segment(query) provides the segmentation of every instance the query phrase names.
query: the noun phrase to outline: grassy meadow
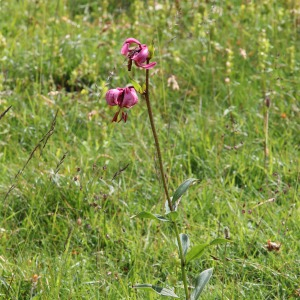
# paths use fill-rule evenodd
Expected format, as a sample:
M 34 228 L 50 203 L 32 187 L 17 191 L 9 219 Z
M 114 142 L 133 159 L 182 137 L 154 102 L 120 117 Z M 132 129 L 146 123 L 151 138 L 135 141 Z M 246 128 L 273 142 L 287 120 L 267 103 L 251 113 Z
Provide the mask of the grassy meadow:
M 296 299 L 300 297 L 300 201 L 299 197 L 300 93 L 300 3 L 296 0 L 229 1 L 115 0 L 0 0 L 0 299 L 160 299 L 159 295 L 147 290 L 133 290 L 132 284 L 149 283 L 172 288 L 183 300 L 184 294 L 178 255 L 172 228 L 164 222 L 142 220 L 130 217 L 144 210 L 164 215 L 165 198 L 160 178 L 156 153 L 145 102 L 141 95 L 137 105 L 128 111 L 128 123 L 111 123 L 117 108 L 106 105 L 105 94 L 108 89 L 124 86 L 130 82 L 126 59 L 119 53 L 126 38 L 133 37 L 147 44 L 154 42 L 156 67 L 150 71 L 150 96 L 171 195 L 186 178 L 198 178 L 199 182 L 182 197 L 179 212 L 180 231 L 189 235 L 192 244 L 208 242 L 224 235 L 224 228 L 229 228 L 231 243 L 212 247 L 200 258 L 192 262 L 187 269 L 190 287 L 201 271 L 214 267 L 214 272 L 200 299 Z M 145 73 L 133 66 L 130 76 L 142 84 Z

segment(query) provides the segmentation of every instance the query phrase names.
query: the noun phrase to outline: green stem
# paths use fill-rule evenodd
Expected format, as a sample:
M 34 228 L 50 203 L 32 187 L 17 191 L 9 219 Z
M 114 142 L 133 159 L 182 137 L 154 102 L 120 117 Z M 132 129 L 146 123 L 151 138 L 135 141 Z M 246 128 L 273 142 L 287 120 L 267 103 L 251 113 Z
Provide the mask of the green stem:
M 265 114 L 264 118 L 264 122 L 265 140 L 264 150 L 265 160 L 265 165 L 266 171 L 268 171 L 267 169 L 269 154 L 269 144 L 268 140 L 269 122 L 269 108 L 270 104 L 266 102 L 270 101 L 267 97 L 265 101 L 266 103 Z
M 152 131 L 155 143 L 155 145 L 159 162 L 159 167 L 161 175 L 163 186 L 168 203 L 170 211 L 174 211 L 171 199 L 169 195 L 168 189 L 165 176 L 160 148 L 158 137 L 155 126 L 149 95 L 149 71 L 147 68 L 146 73 L 146 87 L 144 95 L 145 97 L 149 117 Z M 188 300 L 189 298 L 189 294 L 187 281 L 187 277 L 185 267 L 185 260 L 179 232 L 177 224 L 174 222 L 172 222 L 174 228 L 179 249 L 179 253 L 181 264 L 182 277 L 186 298 Z M 146 61 L 149 63 L 149 60 Z
M 177 242 L 178 243 L 180 259 L 181 263 L 182 279 L 183 281 L 186 298 L 186 300 L 190 299 L 189 298 L 189 293 L 187 280 L 187 276 L 185 268 L 185 260 L 182 246 L 180 238 L 180 236 L 177 224 L 174 221 L 173 224 L 175 230 Z

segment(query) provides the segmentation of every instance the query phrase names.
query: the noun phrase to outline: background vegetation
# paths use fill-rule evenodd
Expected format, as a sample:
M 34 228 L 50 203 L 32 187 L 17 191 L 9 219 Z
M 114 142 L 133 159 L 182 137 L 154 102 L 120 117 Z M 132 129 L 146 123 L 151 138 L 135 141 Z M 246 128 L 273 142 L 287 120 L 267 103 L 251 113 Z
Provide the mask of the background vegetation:
M 130 111 L 128 123 L 110 123 L 116 109 L 107 106 L 104 97 L 106 90 L 129 82 L 124 58 L 119 53 L 125 38 L 133 37 L 149 45 L 153 39 L 156 48 L 155 59 L 159 64 L 151 73 L 151 95 L 171 193 L 185 178 L 194 177 L 201 180 L 182 200 L 181 222 L 183 232 L 188 234 L 192 241 L 200 243 L 224 236 L 224 228 L 228 226 L 233 243 L 215 248 L 193 263 L 189 271 L 191 286 L 194 276 L 207 268 L 214 267 L 214 273 L 202 299 L 292 299 L 300 296 L 299 152 L 300 6 L 297 0 L 240 1 L 153 1 L 100 1 L 76 0 L 33 1 L 1 0 L 0 6 L 0 149 L 0 299 L 158 299 L 155 294 L 131 289 L 132 284 L 144 282 L 175 287 L 176 293 L 184 296 L 180 279 L 177 250 L 168 225 L 129 218 L 136 213 L 146 209 L 158 214 L 164 210 L 164 197 L 158 176 L 157 163 L 144 99 Z M 266 114 L 269 118 L 268 144 L 269 158 L 265 158 Z M 268 240 L 281 246 L 279 251 L 267 251 Z M 139 81 L 143 78 L 142 72 L 132 70 L 132 77 Z M 272 101 L 269 110 L 265 104 L 266 96 Z M 117 172 L 128 165 L 125 171 Z

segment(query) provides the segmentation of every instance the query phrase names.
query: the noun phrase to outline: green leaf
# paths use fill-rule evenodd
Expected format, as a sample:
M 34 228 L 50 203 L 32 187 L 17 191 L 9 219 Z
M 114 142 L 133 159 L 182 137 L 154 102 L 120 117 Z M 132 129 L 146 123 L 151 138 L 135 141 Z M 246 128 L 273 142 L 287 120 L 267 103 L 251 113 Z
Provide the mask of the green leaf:
M 146 83 L 144 82 L 142 86 L 143 93 L 146 89 Z
M 215 239 L 209 243 L 199 244 L 191 248 L 191 250 L 187 253 L 186 258 L 186 263 L 188 263 L 193 260 L 202 256 L 206 249 L 211 246 L 215 245 L 224 244 L 232 241 L 226 239 L 220 238 L 216 238 L 218 239 Z
M 149 54 L 148 58 L 150 59 L 154 57 L 154 53 L 155 49 L 154 48 L 154 44 L 152 40 L 152 43 L 148 46 Z
M 217 238 L 215 239 L 209 243 L 210 246 L 229 243 L 233 242 L 227 239 L 219 238 Z
M 180 235 L 180 239 L 183 250 L 184 255 L 186 255 L 187 252 L 190 244 L 190 241 L 188 235 L 181 233 Z
M 173 291 L 173 290 L 167 288 L 163 288 L 158 286 L 155 286 L 151 284 L 136 284 L 138 285 L 134 285 L 133 288 L 144 289 L 149 289 L 149 288 L 156 292 L 158 294 L 162 296 L 167 296 L 175 298 L 179 298 Z
M 213 272 L 213 267 L 202 272 L 196 279 L 195 288 L 192 293 L 190 299 L 191 300 L 197 300 L 201 294 L 205 286 L 208 282 Z
M 146 218 L 156 220 L 167 222 L 169 221 L 168 219 L 161 215 L 157 214 L 153 214 L 149 212 L 145 211 L 143 211 L 139 213 L 138 214 L 131 217 L 132 218 L 137 218 L 135 217 L 142 219 Z
M 178 216 L 179 215 L 177 211 L 170 211 L 166 214 L 164 215 L 170 219 L 170 220 L 174 222 L 175 221 L 177 220 Z
M 142 88 L 138 82 L 133 79 L 131 79 L 130 82 L 134 88 L 138 93 L 143 94 L 144 92 L 143 88 Z
M 210 245 L 207 243 L 203 244 L 199 244 L 191 248 L 191 250 L 187 253 L 186 258 L 186 263 L 188 263 L 193 260 L 202 256 L 206 249 Z
M 176 200 L 177 202 L 181 197 L 188 189 L 189 187 L 197 181 L 199 180 L 197 179 L 192 178 L 188 179 L 179 186 L 175 192 L 174 195 L 172 199 L 173 204 L 176 204 Z

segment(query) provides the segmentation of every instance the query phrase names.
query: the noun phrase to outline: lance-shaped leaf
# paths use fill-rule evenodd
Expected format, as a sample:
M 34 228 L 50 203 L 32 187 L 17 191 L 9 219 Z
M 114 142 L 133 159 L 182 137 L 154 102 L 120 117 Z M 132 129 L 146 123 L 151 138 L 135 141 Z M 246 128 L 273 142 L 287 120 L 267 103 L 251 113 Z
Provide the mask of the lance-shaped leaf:
M 144 92 L 143 88 L 141 86 L 138 82 L 133 79 L 131 79 L 130 82 L 134 88 L 138 93 L 143 94 Z
M 191 250 L 187 253 L 186 258 L 186 263 L 188 263 L 193 260 L 202 256 L 208 247 L 221 244 L 224 244 L 232 241 L 226 239 L 220 238 L 216 238 L 218 239 L 215 239 L 209 243 L 199 244 L 191 248 Z
M 181 233 L 180 235 L 180 239 L 183 250 L 184 256 L 185 256 L 188 250 L 190 243 L 190 241 L 188 235 Z
M 192 178 L 188 179 L 179 186 L 175 192 L 172 199 L 173 205 L 175 205 L 175 210 L 176 210 L 178 205 L 178 201 L 181 197 L 188 189 L 189 187 L 195 183 L 198 179 L 197 179 Z
M 133 288 L 144 289 L 151 289 L 157 293 L 158 294 L 162 296 L 167 296 L 175 298 L 179 298 L 173 291 L 173 290 L 166 288 L 164 288 L 150 284 L 136 284 L 138 285 L 134 285 Z
M 213 267 L 202 272 L 196 279 L 195 288 L 192 293 L 190 299 L 191 300 L 197 300 L 201 294 L 205 286 L 208 282 L 213 272 Z
M 170 220 L 161 215 L 157 214 L 153 214 L 149 212 L 145 211 L 143 211 L 139 213 L 138 214 L 131 217 L 132 218 L 136 218 L 145 219 L 145 218 L 167 222 Z
M 208 242 L 203 244 L 199 244 L 191 248 L 191 249 L 186 255 L 186 262 L 187 264 L 191 261 L 202 256 L 205 251 L 209 246 Z
M 215 239 L 209 243 L 210 246 L 224 244 L 233 242 L 230 240 L 221 238 L 217 238 Z

